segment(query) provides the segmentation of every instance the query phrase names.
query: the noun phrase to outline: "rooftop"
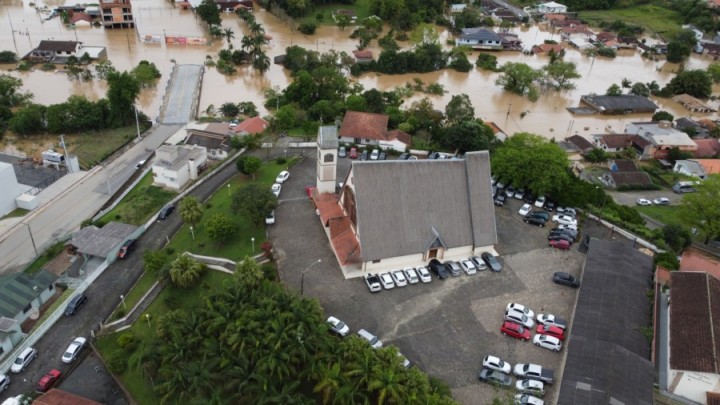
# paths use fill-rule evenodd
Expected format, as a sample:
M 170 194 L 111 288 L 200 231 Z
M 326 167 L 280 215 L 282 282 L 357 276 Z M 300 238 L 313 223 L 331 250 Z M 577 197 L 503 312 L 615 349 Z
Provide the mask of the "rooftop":
M 42 40 L 38 46 L 35 49 L 39 51 L 67 52 L 71 53 L 75 52 L 80 43 L 75 41 L 60 41 L 46 40 Z
M 93 226 L 85 227 L 74 233 L 70 242 L 74 246 L 82 253 L 99 257 L 107 257 L 110 252 L 126 241 L 129 237 L 138 228 L 133 225 L 115 222 L 111 222 L 100 228 Z
M 707 157 L 712 157 L 717 156 L 720 151 L 720 143 L 718 139 L 711 138 L 707 139 L 694 139 L 693 141 L 697 146 L 697 150 L 693 151 L 693 155 L 700 158 Z
M 614 166 L 617 172 L 633 172 L 638 171 L 638 168 L 634 161 L 630 160 L 622 159 L 618 159 L 620 160 L 615 160 L 611 161 L 611 165 Z
M 610 175 L 617 186 L 626 185 L 646 185 L 653 184 L 648 173 L 640 171 L 636 171 L 634 172 L 610 172 Z
M 240 133 L 242 132 L 252 134 L 258 134 L 264 132 L 267 127 L 269 126 L 269 122 L 258 116 L 246 119 L 237 125 L 233 130 L 236 133 Z
M 679 271 L 684 272 L 707 272 L 720 280 L 720 258 L 709 253 L 704 252 L 690 245 L 683 253 L 681 258 Z
M 211 132 L 194 129 L 188 129 L 188 136 L 185 141 L 185 145 L 196 145 L 201 146 L 209 150 L 216 149 L 221 149 L 227 151 L 231 150 L 230 141 L 230 137 L 228 136 Z
M 701 165 L 704 170 L 706 174 L 716 174 L 720 173 L 720 159 L 696 159 L 695 161 Z
M 574 135 L 565 139 L 566 141 L 571 143 L 578 147 L 581 151 L 586 152 L 590 150 L 595 149 L 595 146 L 589 141 L 585 138 L 579 135 Z
M 502 39 L 498 34 L 490 30 L 483 28 L 466 28 L 462 29 L 461 38 L 466 40 L 489 41 L 500 42 Z
M 33 401 L 33 405 L 101 405 L 100 403 L 59 389 L 54 388 L 34 399 Z
M 359 138 L 378 140 L 385 140 L 387 135 L 387 128 L 389 117 L 388 115 L 353 111 L 347 111 L 344 118 L 338 134 L 342 137 Z
M 24 273 L 18 273 L 6 275 L 0 275 L 0 316 L 4 317 L 13 318 L 54 282 L 59 277 L 44 270 L 42 270 L 31 276 Z
M 617 96 L 595 95 L 586 95 L 581 96 L 582 100 L 590 103 L 595 106 L 603 110 L 607 110 L 611 111 L 618 110 L 655 110 L 659 107 L 646 97 L 634 95 L 621 95 Z
M 207 151 L 204 147 L 197 145 L 169 145 L 163 144 L 156 151 L 156 158 L 152 166 L 159 166 L 167 169 L 176 171 L 182 168 L 191 160 L 199 159 Z

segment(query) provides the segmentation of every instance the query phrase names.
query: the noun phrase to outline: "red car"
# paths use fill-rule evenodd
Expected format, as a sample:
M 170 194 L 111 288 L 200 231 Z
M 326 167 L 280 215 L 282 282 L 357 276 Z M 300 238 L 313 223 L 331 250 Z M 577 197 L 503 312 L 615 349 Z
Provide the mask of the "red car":
M 537 326 L 536 331 L 537 334 L 547 335 L 552 336 L 557 338 L 561 341 L 564 341 L 564 330 L 558 327 L 554 326 L 547 326 L 541 324 Z
M 527 341 L 530 340 L 530 331 L 524 327 L 520 325 L 508 321 L 503 324 L 500 331 L 504 335 Z
M 56 384 L 59 379 L 61 375 L 60 371 L 56 369 L 52 369 L 51 371 L 47 373 L 44 377 L 42 377 L 38 384 L 37 390 L 40 392 L 46 392 Z
M 351 159 L 356 159 L 357 157 L 357 149 L 354 147 L 353 146 L 350 150 L 350 151 L 349 155 Z
M 571 245 L 569 241 L 561 239 L 557 239 L 559 240 L 550 240 L 549 242 L 549 246 L 550 246 L 557 249 L 565 250 L 569 250 Z
M 124 259 L 134 247 L 135 240 L 133 239 L 128 239 L 123 245 L 118 252 L 117 257 L 119 259 Z

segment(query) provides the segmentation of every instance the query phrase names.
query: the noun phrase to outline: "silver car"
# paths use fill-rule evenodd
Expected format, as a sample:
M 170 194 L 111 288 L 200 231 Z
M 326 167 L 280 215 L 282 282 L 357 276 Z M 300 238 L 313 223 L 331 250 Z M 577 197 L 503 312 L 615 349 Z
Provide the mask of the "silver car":
M 487 269 L 487 267 L 485 263 L 481 257 L 477 256 L 474 256 L 469 259 L 475 264 L 477 270 L 479 271 L 483 271 Z
M 415 284 L 419 282 L 420 280 L 418 275 L 415 269 L 413 268 L 406 268 L 402 271 L 405 273 L 407 279 L 410 284 Z
M 426 267 L 422 266 L 417 268 L 416 269 L 421 281 L 424 283 L 429 283 L 432 281 L 432 277 Z
M 0 374 L 0 392 L 7 390 L 10 384 L 10 377 L 4 374 Z
M 65 363 L 72 363 L 78 356 L 84 347 L 86 342 L 86 339 L 82 337 L 79 337 L 74 339 L 74 340 L 69 346 L 66 350 L 62 357 L 62 361 Z
M 379 274 L 380 281 L 384 289 L 388 290 L 394 288 L 395 284 L 391 275 L 387 272 Z
M 521 325 L 531 330 L 534 326 L 534 321 L 532 318 L 528 318 L 525 314 L 519 311 L 512 309 L 505 312 L 504 319 L 511 322 Z
M 394 280 L 396 286 L 399 287 L 403 287 L 407 285 L 408 284 L 407 279 L 403 270 L 396 270 L 391 272 L 393 280 Z
M 476 274 L 477 270 L 477 269 L 473 261 L 469 259 L 465 260 L 461 260 L 460 265 L 467 275 L 471 275 Z

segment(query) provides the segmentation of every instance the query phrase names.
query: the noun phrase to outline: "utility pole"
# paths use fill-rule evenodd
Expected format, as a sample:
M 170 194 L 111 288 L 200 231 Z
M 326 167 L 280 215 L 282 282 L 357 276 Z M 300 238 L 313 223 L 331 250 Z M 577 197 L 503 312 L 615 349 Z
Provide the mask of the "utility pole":
M 10 24 L 13 41 L 14 47 L 17 55 L 20 56 L 19 53 L 16 42 L 15 37 L 15 31 L 12 25 L 12 21 L 10 17 L 9 12 L 7 12 L 8 19 Z
M 138 117 L 138 113 L 137 108 L 135 105 L 134 108 L 136 121 L 136 125 L 137 135 L 138 141 L 142 140 L 142 138 L 140 134 L 139 122 Z

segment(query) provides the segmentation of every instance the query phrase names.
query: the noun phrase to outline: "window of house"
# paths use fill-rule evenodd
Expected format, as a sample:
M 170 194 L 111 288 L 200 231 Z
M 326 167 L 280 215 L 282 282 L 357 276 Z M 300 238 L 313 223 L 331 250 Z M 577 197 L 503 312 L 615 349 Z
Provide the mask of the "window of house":
M 51 291 L 55 288 L 54 287 L 51 283 L 50 286 L 48 288 L 49 291 Z
M 26 307 L 23 309 L 23 313 L 27 313 L 32 307 L 31 303 L 28 303 Z
M 334 157 L 332 153 L 328 153 L 324 156 L 323 160 L 325 163 L 329 163 L 333 162 L 334 158 Z
M 379 260 L 374 260 L 371 262 L 375 264 L 376 263 L 380 263 L 381 261 L 381 259 L 377 259 Z

